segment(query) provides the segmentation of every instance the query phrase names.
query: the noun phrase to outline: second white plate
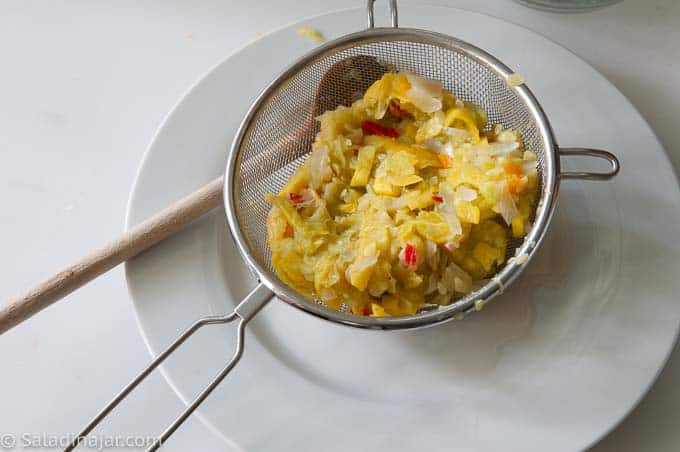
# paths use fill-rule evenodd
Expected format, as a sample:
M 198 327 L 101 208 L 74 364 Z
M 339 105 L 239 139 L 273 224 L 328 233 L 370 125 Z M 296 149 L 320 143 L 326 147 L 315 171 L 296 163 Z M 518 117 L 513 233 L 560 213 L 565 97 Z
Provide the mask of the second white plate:
M 528 269 L 506 294 L 472 318 L 417 332 L 388 333 L 364 331 L 331 325 L 274 300 L 251 324 L 243 361 L 200 410 L 202 418 L 223 436 L 232 450 L 481 450 L 561 451 L 583 449 L 606 434 L 637 404 L 663 365 L 677 335 L 680 310 L 674 295 L 680 292 L 680 246 L 670 226 L 680 223 L 680 197 L 676 180 L 661 146 L 639 114 L 609 82 L 576 56 L 531 31 L 481 14 L 423 5 L 400 8 L 402 25 L 448 33 L 488 50 L 525 77 L 550 118 L 561 144 L 608 148 L 620 157 L 624 170 L 613 183 L 563 183 L 551 231 Z M 224 61 L 191 89 L 164 122 L 145 156 L 130 202 L 128 225 L 134 224 L 222 173 L 229 144 L 247 107 L 268 81 L 312 46 L 294 33 L 298 26 L 314 26 L 330 38 L 357 30 L 366 21 L 362 10 L 332 13 L 271 33 Z M 231 243 L 222 211 L 215 212 L 127 265 L 127 277 L 143 334 L 154 355 L 192 321 L 204 315 L 226 313 L 254 283 Z M 190 399 L 210 380 L 232 352 L 234 331 L 228 327 L 211 327 L 187 344 L 164 368 L 164 375 L 182 398 Z

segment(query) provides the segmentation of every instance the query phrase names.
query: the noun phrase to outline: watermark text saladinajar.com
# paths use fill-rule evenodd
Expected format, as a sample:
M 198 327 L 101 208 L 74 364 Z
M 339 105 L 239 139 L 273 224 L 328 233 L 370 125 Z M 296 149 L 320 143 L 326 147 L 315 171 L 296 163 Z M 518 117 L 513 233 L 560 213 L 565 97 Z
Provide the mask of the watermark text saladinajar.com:
M 71 434 L 61 435 L 26 433 L 19 434 L 7 433 L 0 433 L 0 450 L 63 449 L 72 443 L 76 436 Z M 79 447 L 80 450 L 92 450 L 101 451 L 109 449 L 143 449 L 149 447 L 156 441 L 157 437 L 147 436 L 136 436 L 132 435 L 128 436 L 116 435 L 88 435 L 90 436 L 80 438 Z

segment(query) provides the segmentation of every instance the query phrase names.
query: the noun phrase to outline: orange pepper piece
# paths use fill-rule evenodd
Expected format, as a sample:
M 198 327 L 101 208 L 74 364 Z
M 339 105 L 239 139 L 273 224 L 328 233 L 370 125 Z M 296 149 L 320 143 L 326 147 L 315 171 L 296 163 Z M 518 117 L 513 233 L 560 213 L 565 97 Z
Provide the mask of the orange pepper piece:
M 512 163 L 505 163 L 504 168 L 505 173 L 509 175 L 515 175 L 519 176 L 523 174 L 523 170 L 522 166 Z
M 511 194 L 516 195 L 520 195 L 527 187 L 527 183 L 526 179 L 518 177 L 519 176 L 512 174 L 508 180 L 508 190 Z

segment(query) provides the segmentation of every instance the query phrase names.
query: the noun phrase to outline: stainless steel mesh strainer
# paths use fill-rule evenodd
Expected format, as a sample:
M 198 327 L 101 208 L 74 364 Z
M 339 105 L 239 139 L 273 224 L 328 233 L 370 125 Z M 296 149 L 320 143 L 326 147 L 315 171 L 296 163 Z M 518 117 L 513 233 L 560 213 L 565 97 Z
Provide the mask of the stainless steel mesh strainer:
M 200 395 L 162 435 L 150 450 L 157 449 L 196 408 L 231 370 L 243 353 L 244 326 L 274 295 L 290 304 L 307 312 L 331 321 L 356 327 L 385 330 L 410 329 L 434 325 L 473 312 L 476 300 L 487 302 L 496 296 L 520 274 L 525 266 L 511 260 L 482 288 L 446 306 L 420 312 L 413 316 L 378 318 L 358 316 L 332 310 L 321 304 L 304 298 L 283 283 L 273 271 L 267 239 L 266 218 L 270 208 L 264 197 L 265 193 L 277 193 L 306 156 L 318 130 L 313 118 L 323 111 L 351 102 L 357 91 L 356 77 L 338 77 L 337 66 L 344 64 L 362 73 L 360 78 L 370 83 L 382 74 L 371 61 L 383 62 L 400 71 L 407 70 L 442 82 L 445 88 L 463 99 L 480 105 L 487 111 L 490 125 L 497 123 L 520 132 L 527 148 L 537 153 L 541 185 L 531 230 L 525 238 L 509 244 L 507 255 L 526 254 L 529 260 L 544 236 L 553 211 L 559 183 L 563 179 L 607 180 L 618 174 L 619 164 L 615 156 L 605 151 L 579 148 L 559 149 L 546 116 L 531 91 L 524 85 L 512 86 L 507 81 L 512 71 L 497 59 L 480 49 L 452 37 L 422 30 L 397 28 L 396 0 L 390 1 L 392 28 L 373 28 L 373 0 L 369 0 L 367 8 L 369 29 L 341 37 L 312 51 L 280 75 L 262 92 L 245 117 L 233 142 L 225 174 L 224 199 L 229 227 L 242 256 L 261 282 L 229 315 L 200 319 L 184 333 L 108 405 L 78 437 L 84 436 L 142 380 L 195 331 L 205 325 L 238 320 L 238 344 L 233 358 Z M 612 170 L 604 173 L 566 173 L 560 171 L 560 155 L 588 155 L 608 160 Z M 334 81 L 323 80 L 330 75 Z

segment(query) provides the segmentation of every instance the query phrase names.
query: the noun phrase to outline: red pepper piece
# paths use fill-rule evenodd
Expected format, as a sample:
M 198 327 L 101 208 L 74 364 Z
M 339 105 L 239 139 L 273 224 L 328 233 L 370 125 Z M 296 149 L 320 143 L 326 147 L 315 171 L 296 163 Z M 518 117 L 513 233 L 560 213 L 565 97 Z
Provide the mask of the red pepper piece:
M 433 195 L 432 198 L 436 203 L 443 203 L 444 201 L 443 197 L 439 195 Z
M 289 193 L 289 198 L 292 202 L 297 203 L 298 203 L 304 200 L 303 196 L 297 193 Z
M 372 310 L 370 306 L 371 305 L 368 305 L 364 307 L 362 313 L 365 316 L 369 316 L 372 314 Z
M 399 133 L 393 128 L 381 126 L 382 125 L 369 121 L 364 121 L 361 125 L 363 132 L 368 135 L 378 135 L 396 138 L 399 136 Z
M 412 245 L 411 244 L 407 244 L 404 251 L 404 259 L 407 265 L 410 266 L 415 266 L 417 263 L 417 252 L 416 248 Z

